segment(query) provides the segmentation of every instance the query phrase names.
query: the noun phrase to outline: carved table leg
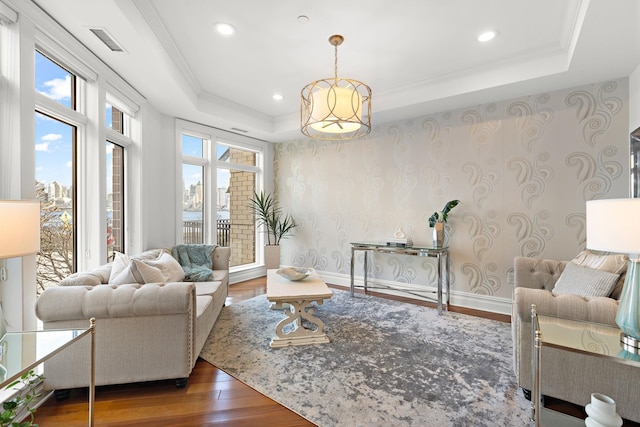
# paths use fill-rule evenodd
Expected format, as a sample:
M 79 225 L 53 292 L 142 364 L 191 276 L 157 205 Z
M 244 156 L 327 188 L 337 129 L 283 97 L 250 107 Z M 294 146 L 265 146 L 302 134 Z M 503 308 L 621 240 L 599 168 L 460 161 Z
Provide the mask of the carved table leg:
M 323 299 L 318 300 L 307 300 L 283 302 L 278 302 L 271 308 L 278 309 L 285 308 L 286 318 L 280 321 L 276 327 L 276 335 L 278 336 L 273 338 L 270 345 L 273 348 L 294 345 L 301 345 L 323 343 L 328 343 L 330 340 L 323 331 L 324 325 L 321 319 L 314 316 L 315 308 L 312 302 L 316 302 L 319 306 L 323 304 Z M 282 330 L 288 324 L 294 324 L 295 329 L 286 333 Z M 303 324 L 303 320 L 315 325 L 315 329 L 308 329 Z

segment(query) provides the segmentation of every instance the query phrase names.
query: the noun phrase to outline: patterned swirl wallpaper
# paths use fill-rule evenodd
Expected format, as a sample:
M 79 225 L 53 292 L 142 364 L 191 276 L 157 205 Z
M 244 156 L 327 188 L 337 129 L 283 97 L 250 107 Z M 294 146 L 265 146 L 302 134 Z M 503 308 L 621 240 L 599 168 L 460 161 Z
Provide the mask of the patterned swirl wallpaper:
M 629 187 L 628 80 L 623 79 L 492 103 L 384 124 L 376 124 L 368 138 L 344 142 L 299 140 L 275 144 L 275 186 L 281 205 L 300 225 L 295 236 L 282 242 L 282 264 L 314 267 L 319 271 L 348 276 L 350 269 L 350 241 L 383 241 L 401 227 L 418 244 L 433 241 L 427 218 L 451 199 L 459 199 L 462 203 L 452 210 L 446 228 L 450 247 L 452 292 L 511 298 L 512 288 L 510 277 L 515 256 L 570 259 L 585 247 L 585 201 L 597 198 L 627 197 Z M 432 283 L 437 275 L 433 259 L 395 255 L 375 255 L 370 277 L 401 283 Z M 356 272 L 361 275 L 361 256 Z

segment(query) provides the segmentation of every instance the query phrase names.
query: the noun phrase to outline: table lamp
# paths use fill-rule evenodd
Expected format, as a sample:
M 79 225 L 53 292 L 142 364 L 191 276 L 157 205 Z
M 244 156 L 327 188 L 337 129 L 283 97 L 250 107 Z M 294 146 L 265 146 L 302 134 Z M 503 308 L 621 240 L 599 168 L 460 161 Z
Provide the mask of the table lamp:
M 40 249 L 40 202 L 37 200 L 0 200 L 0 260 L 8 258 L 13 258 L 38 253 Z M 6 269 L 3 264 L 0 268 L 0 280 L 7 280 Z
M 616 317 L 616 323 L 622 331 L 621 341 L 625 350 L 635 353 L 640 352 L 640 206 L 640 198 L 628 198 L 626 199 L 614 199 L 594 200 L 586 202 L 586 247 L 590 249 L 628 254 L 629 258 L 625 282 L 623 288 Z

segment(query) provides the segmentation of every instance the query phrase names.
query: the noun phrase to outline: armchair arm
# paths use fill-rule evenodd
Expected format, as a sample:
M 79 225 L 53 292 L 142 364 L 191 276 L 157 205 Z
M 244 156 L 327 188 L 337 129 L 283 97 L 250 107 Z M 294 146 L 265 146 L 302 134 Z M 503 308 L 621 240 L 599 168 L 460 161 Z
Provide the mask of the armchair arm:
M 229 271 L 229 263 L 231 251 L 230 247 L 217 246 L 214 250 L 212 256 L 212 260 L 213 270 L 220 270 Z
M 42 321 L 47 322 L 96 318 L 118 318 L 186 313 L 195 308 L 195 285 L 191 283 L 150 283 L 148 284 L 102 285 L 92 287 L 80 286 L 54 287 L 46 289 L 38 299 L 36 306 L 36 314 Z
M 607 297 L 585 297 L 569 294 L 555 295 L 545 290 L 516 287 L 514 291 L 513 302 L 513 317 L 517 317 L 521 323 L 531 323 L 531 305 L 535 303 L 537 315 L 543 315 L 581 321 L 586 321 L 616 326 L 615 319 L 618 307 L 618 301 Z
M 515 287 L 552 290 L 557 280 L 561 274 L 567 262 L 545 259 L 525 257 L 515 257 L 514 262 L 514 279 Z

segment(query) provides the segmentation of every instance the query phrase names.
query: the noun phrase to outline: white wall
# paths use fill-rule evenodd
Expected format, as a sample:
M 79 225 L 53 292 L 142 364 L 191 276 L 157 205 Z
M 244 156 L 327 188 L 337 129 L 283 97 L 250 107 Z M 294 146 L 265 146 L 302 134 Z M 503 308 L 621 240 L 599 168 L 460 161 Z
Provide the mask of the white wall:
M 176 217 L 176 176 L 175 119 L 161 114 L 148 105 L 142 118 L 142 131 L 141 184 L 143 190 L 141 199 L 140 212 L 141 224 L 143 228 L 142 250 L 160 247 L 172 247 L 176 241 L 175 231 Z
M 412 235 L 414 243 L 430 244 L 431 238 L 428 217 L 451 199 L 461 199 L 461 204 L 452 211 L 448 225 L 452 266 L 453 303 L 509 313 L 512 290 L 510 276 L 514 257 L 519 255 L 571 260 L 585 245 L 585 201 L 595 198 L 626 197 L 629 191 L 628 110 L 628 80 L 613 81 L 535 95 L 376 126 L 367 138 L 346 142 L 327 142 L 300 140 L 277 144 L 275 151 L 276 188 L 284 210 L 292 214 L 300 226 L 295 237 L 283 242 L 283 263 L 313 267 L 323 272 L 332 282 L 347 283 L 350 263 L 350 242 L 368 240 L 384 241 L 400 227 Z M 379 280 L 404 283 L 433 284 L 436 266 L 432 260 L 403 256 L 376 255 L 371 275 Z M 355 271 L 362 276 L 361 257 Z

